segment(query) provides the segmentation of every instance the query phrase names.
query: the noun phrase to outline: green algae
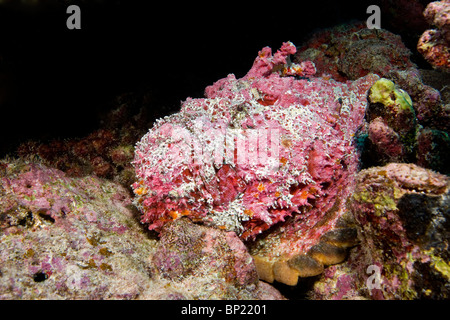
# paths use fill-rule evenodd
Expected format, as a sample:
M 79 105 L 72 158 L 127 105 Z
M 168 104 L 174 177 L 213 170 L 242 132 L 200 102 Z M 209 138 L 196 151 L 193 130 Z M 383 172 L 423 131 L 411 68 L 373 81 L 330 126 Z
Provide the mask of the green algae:
M 397 88 L 393 82 L 385 78 L 381 78 L 371 87 L 370 94 L 369 98 L 372 103 L 380 103 L 386 106 L 390 106 L 394 105 L 402 111 L 406 111 L 414 113 L 413 106 L 412 108 L 413 103 L 409 95 L 404 90 Z
M 372 104 L 379 104 L 384 106 L 382 108 L 378 108 L 373 117 L 381 116 L 394 131 L 398 134 L 407 154 L 410 154 L 414 149 L 416 141 L 417 129 L 417 124 L 415 112 L 412 101 L 408 93 L 398 87 L 390 80 L 383 78 L 379 80 L 370 88 L 369 99 Z
M 375 213 L 376 216 L 381 216 L 387 211 L 393 211 L 397 210 L 396 202 L 394 197 L 387 192 L 379 193 L 376 194 L 376 197 L 374 197 L 374 193 L 368 190 L 364 190 L 353 195 L 353 196 L 356 201 L 364 203 L 369 203 L 374 205 Z
M 450 280 L 450 264 L 440 257 L 433 254 L 433 250 L 429 250 L 431 251 L 428 251 L 431 261 L 431 265 L 438 271 L 448 280 Z

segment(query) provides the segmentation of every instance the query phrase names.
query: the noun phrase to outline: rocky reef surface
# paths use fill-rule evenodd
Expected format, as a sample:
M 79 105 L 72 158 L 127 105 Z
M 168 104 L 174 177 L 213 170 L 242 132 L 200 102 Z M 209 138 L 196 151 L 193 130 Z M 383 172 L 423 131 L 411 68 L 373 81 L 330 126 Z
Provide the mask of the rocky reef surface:
M 255 266 L 245 247 L 235 234 L 199 226 L 183 220 L 166 228 L 160 238 L 144 232 L 136 217 L 136 210 L 132 205 L 132 199 L 128 191 L 117 183 L 90 175 L 82 178 L 70 178 L 62 171 L 37 163 L 14 160 L 0 163 L 0 208 L 1 212 L 0 227 L 0 299 L 278 299 L 283 298 L 280 293 L 269 285 L 259 281 Z
M 328 268 L 322 278 L 314 284 L 311 297 L 315 299 L 356 299 L 360 298 L 377 299 L 449 299 L 450 276 L 448 244 L 449 240 L 449 178 L 413 164 L 391 163 L 385 166 L 362 170 L 357 176 L 357 185 L 353 194 L 349 199 L 349 208 L 355 218 L 361 245 L 352 250 L 346 263 Z
M 268 46 L 260 50 L 249 71 L 241 79 L 231 74 L 205 88 L 205 98 L 186 98 L 178 112 L 150 124 L 146 112 L 150 105 L 146 98 L 131 94 L 120 97 L 100 128 L 85 137 L 45 142 L 28 141 L 19 146 L 17 155 L 0 160 L 0 299 L 276 299 L 295 298 L 287 288 L 303 287 L 302 299 L 450 299 L 449 198 L 450 102 L 448 92 L 448 70 L 445 64 L 448 0 L 429 4 L 424 13 L 425 20 L 438 28 L 439 38 L 432 47 L 422 36 L 417 49 L 437 70 L 420 70 L 411 59 L 412 53 L 399 36 L 386 30 L 371 30 L 358 23 L 321 30 L 299 47 L 287 41 L 275 53 Z
M 430 29 L 425 31 L 420 38 L 417 47 L 417 49 L 434 68 L 440 69 L 446 71 L 450 71 L 450 1 L 446 0 L 429 3 L 425 9 L 424 13 L 423 13 L 426 20 L 434 29 Z

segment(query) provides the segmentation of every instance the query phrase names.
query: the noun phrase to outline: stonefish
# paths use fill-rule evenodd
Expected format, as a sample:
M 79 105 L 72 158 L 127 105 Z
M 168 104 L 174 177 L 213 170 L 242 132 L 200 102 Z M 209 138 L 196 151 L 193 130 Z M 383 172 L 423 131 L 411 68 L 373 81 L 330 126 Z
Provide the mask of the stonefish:
M 299 278 L 320 274 L 325 266 L 344 261 L 347 247 L 356 245 L 357 232 L 346 220 L 345 202 L 354 185 L 354 176 L 358 167 L 358 157 L 354 136 L 364 120 L 368 90 L 380 78 L 371 74 L 354 81 L 338 82 L 325 75 L 314 77 L 315 69 L 313 62 L 305 61 L 294 65 L 288 57 L 297 51 L 292 42 L 286 42 L 274 55 L 268 46 L 262 49 L 249 72 L 239 80 L 232 73 L 205 89 L 205 98 L 197 99 L 188 98 L 182 105 L 180 111 L 157 121 L 136 146 L 134 164 L 138 181 L 133 184 L 136 205 L 142 213 L 142 222 L 148 224 L 150 229 L 158 231 L 167 223 L 185 217 L 196 222 L 234 232 L 244 240 L 254 258 L 260 278 L 269 282 L 277 281 L 294 286 Z

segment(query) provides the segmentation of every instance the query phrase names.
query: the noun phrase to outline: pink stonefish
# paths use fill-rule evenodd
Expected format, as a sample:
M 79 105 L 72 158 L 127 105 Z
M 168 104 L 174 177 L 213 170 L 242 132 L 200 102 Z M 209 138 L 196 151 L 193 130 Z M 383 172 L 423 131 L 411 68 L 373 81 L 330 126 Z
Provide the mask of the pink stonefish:
M 321 270 L 320 265 L 328 263 L 312 255 L 313 247 L 324 243 L 325 238 L 336 244 L 352 242 L 355 235 L 348 227 L 336 233 L 338 220 L 344 213 L 345 200 L 353 185 L 353 175 L 357 171 L 358 157 L 354 144 L 354 135 L 364 120 L 367 92 L 378 77 L 371 74 L 352 82 L 337 82 L 327 76 L 313 77 L 315 70 L 313 63 L 306 61 L 296 64 L 290 62 L 289 56 L 297 51 L 292 43 L 286 42 L 274 55 L 267 46 L 260 51 L 250 71 L 240 80 L 231 74 L 205 89 L 206 98 L 198 99 L 189 98 L 183 103 L 179 112 L 158 120 L 136 146 L 134 164 L 138 180 L 133 186 L 137 206 L 143 214 L 142 223 L 149 223 L 149 228 L 158 231 L 168 222 L 187 216 L 193 221 L 235 232 L 248 244 L 262 279 L 270 282 L 276 280 L 289 284 L 295 284 L 298 276 L 308 276 Z M 326 256 L 326 248 L 319 251 Z

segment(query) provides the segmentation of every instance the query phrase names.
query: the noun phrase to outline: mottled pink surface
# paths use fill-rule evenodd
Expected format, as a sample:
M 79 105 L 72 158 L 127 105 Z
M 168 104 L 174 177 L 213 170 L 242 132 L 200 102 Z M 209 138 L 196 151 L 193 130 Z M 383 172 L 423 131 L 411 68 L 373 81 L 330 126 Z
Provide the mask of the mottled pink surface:
M 274 288 L 259 281 L 253 261 L 242 241 L 233 233 L 200 226 L 181 220 L 169 227 L 159 239 L 147 233 L 135 216 L 131 204 L 131 194 L 119 184 L 93 176 L 73 179 L 59 170 L 36 163 L 10 160 L 0 162 L 0 299 L 208 299 L 283 299 L 282 295 Z M 184 228 L 177 227 L 184 223 Z
M 206 99 L 188 99 L 182 104 L 180 112 L 159 120 L 137 144 L 134 163 L 138 180 L 133 186 L 137 205 L 143 214 L 142 221 L 149 224 L 150 229 L 159 230 L 166 223 L 184 216 L 224 229 L 234 231 L 244 239 L 250 238 L 306 208 L 318 206 L 325 195 L 336 194 L 340 186 L 335 181 L 346 181 L 349 174 L 356 170 L 357 158 L 353 145 L 353 137 L 364 118 L 367 90 L 379 77 L 370 75 L 353 82 L 342 83 L 326 78 L 300 78 L 289 76 L 283 70 L 300 67 L 289 63 L 288 55 L 295 52 L 295 47 L 288 41 L 272 56 L 270 48 L 263 48 L 246 76 L 238 80 L 232 73 L 205 89 Z M 311 62 L 306 69 L 311 71 Z
M 438 1 L 429 3 L 425 9 L 424 14 L 423 12 L 425 18 L 429 24 L 436 26 L 441 31 L 447 42 L 450 42 L 450 1 L 446 0 Z
M 399 135 L 380 118 L 376 118 L 376 119 L 369 123 L 369 138 L 376 147 L 377 151 L 382 155 L 387 156 L 390 161 L 400 160 L 403 155 L 403 147 Z
M 420 38 L 417 47 L 418 50 L 433 67 L 445 71 L 450 71 L 450 1 L 446 0 L 429 3 L 425 9 L 424 14 L 426 21 L 436 28 L 425 31 Z

